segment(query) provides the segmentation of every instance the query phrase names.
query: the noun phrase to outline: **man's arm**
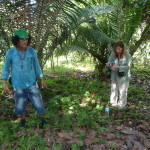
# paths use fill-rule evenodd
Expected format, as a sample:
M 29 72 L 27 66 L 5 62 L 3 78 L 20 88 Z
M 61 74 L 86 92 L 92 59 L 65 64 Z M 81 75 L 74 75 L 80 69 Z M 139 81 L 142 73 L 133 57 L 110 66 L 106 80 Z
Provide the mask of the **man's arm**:
M 46 88 L 47 88 L 47 86 L 44 80 L 43 76 L 40 65 L 39 64 L 39 63 L 36 52 L 34 50 L 34 62 L 35 60 L 34 64 L 35 70 L 37 77 L 41 79 L 41 89 Z
M 7 94 L 11 93 L 10 92 L 8 87 L 6 83 L 6 82 L 5 78 L 3 81 L 2 79 L 2 84 L 4 92 Z
M 34 49 L 33 51 L 34 59 L 34 65 L 36 76 L 39 78 L 43 78 L 43 76 L 40 65 L 39 64 L 38 58 L 36 53 Z
M 47 86 L 44 80 L 44 78 L 40 78 L 41 80 L 41 89 L 46 88 L 47 88 Z
M 7 80 L 10 74 L 11 58 L 10 60 L 10 51 L 7 51 L 4 65 L 2 73 L 2 81 L 3 89 L 6 94 L 9 94 L 9 89 L 6 83 Z

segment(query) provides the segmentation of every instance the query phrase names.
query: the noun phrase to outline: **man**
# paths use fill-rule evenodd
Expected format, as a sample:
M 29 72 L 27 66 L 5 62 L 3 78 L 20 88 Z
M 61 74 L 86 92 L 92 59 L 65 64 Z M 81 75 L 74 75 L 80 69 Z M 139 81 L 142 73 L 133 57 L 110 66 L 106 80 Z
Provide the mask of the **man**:
M 19 29 L 14 32 L 14 36 L 12 38 L 12 43 L 16 46 L 12 48 L 7 51 L 4 65 L 2 75 L 2 81 L 3 89 L 6 94 L 9 94 L 9 89 L 6 83 L 7 78 L 8 79 L 9 75 L 11 75 L 11 83 L 14 89 L 15 107 L 15 114 L 22 116 L 21 117 L 21 121 L 20 119 L 21 126 L 25 127 L 25 112 L 26 100 L 29 98 L 39 115 L 40 113 L 40 117 L 43 126 L 45 122 L 44 118 L 44 114 L 45 110 L 43 103 L 40 91 L 36 81 L 37 77 L 41 79 L 41 88 L 47 88 L 47 87 L 44 81 L 43 76 L 37 57 L 37 55 L 34 49 L 28 46 L 30 44 L 31 38 L 27 33 L 27 31 L 23 29 Z

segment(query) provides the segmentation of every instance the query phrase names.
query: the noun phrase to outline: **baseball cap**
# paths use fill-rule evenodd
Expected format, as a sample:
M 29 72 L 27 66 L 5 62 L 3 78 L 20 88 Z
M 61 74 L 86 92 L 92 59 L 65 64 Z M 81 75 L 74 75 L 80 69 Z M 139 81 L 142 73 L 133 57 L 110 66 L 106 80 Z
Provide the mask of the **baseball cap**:
M 26 30 L 24 29 L 19 29 L 15 31 L 14 34 L 18 36 L 20 37 L 18 38 L 26 39 L 30 38 L 29 37 Z

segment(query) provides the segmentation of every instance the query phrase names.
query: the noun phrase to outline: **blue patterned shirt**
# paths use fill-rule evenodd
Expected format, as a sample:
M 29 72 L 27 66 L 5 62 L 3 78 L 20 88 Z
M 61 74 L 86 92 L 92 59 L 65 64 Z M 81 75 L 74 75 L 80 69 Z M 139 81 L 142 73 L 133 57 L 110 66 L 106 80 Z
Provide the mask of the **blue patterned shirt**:
M 37 77 L 40 78 L 44 77 L 43 76 L 38 60 L 37 55 L 34 49 L 30 47 L 27 47 L 26 54 L 26 56 L 24 51 L 18 51 L 16 47 L 10 49 L 6 52 L 6 56 L 4 65 L 2 73 L 2 79 L 8 79 L 9 75 L 11 75 L 12 82 L 12 86 L 15 88 L 19 88 L 24 89 L 30 86 L 35 82 Z M 23 59 L 24 57 L 24 60 L 20 60 Z

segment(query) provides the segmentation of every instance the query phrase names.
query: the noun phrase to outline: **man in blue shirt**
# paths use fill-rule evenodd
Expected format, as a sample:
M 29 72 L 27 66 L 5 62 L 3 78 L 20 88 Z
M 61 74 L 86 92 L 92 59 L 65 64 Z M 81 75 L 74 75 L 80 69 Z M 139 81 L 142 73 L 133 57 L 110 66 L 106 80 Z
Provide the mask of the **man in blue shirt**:
M 45 109 L 43 103 L 40 91 L 36 81 L 37 77 L 41 79 L 41 88 L 47 88 L 47 87 L 44 81 L 43 76 L 38 60 L 37 55 L 34 49 L 28 46 L 30 42 L 31 38 L 30 37 L 24 29 L 20 29 L 15 31 L 15 36 L 12 37 L 12 43 L 16 46 L 12 48 L 7 51 L 3 70 L 2 75 L 2 79 L 3 89 L 6 94 L 9 94 L 9 89 L 6 83 L 6 81 L 11 73 L 11 83 L 14 89 L 15 105 L 15 114 L 20 115 L 21 117 L 21 126 L 25 127 L 25 112 L 26 100 L 29 98 L 37 112 L 40 114 L 40 117 L 42 121 L 42 126 L 45 123 L 44 116 Z

